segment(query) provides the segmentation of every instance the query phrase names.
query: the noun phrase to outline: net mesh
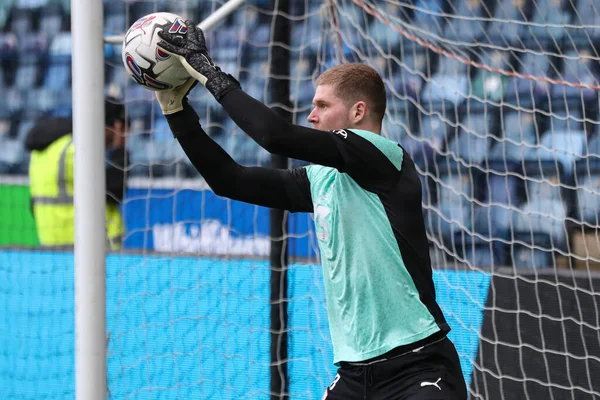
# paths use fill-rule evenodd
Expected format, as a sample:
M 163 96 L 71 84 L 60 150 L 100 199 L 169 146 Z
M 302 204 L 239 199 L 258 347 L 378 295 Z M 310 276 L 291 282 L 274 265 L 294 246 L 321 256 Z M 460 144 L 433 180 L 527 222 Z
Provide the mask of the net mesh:
M 382 134 L 401 143 L 416 163 L 422 181 L 424 210 L 438 299 L 450 324 L 472 399 L 598 398 L 600 389 L 594 377 L 600 373 L 600 332 L 598 307 L 600 147 L 599 86 L 600 8 L 594 0 L 336 0 L 332 1 L 296 0 L 289 2 L 291 72 L 289 78 L 294 122 L 306 125 L 317 75 L 340 62 L 360 61 L 375 67 L 384 78 L 389 100 Z M 125 169 L 128 189 L 122 209 L 126 230 L 123 250 L 109 255 L 107 266 L 108 387 L 113 398 L 269 398 L 269 210 L 220 198 L 210 191 L 174 141 L 152 93 L 136 85 L 123 71 L 119 46 L 106 45 L 106 93 L 123 101 L 131 126 L 125 142 L 131 158 Z M 70 115 L 71 40 L 68 1 L 17 0 L 0 3 L 1 90 L 0 107 L 0 171 L 2 178 L 0 246 L 35 246 L 36 238 L 27 198 L 25 135 L 41 114 Z M 74 395 L 74 341 L 72 285 L 73 254 L 15 250 L 0 250 L 0 343 L 0 383 L 9 399 L 70 398 Z M 335 376 L 317 248 L 311 215 L 289 215 L 289 253 L 300 262 L 290 264 L 287 302 L 289 313 L 289 359 L 289 397 L 318 400 Z M 207 34 L 211 54 L 221 68 L 237 77 L 249 94 L 271 106 L 269 54 L 273 46 L 273 1 L 249 1 Z M 190 98 L 207 133 L 243 165 L 267 165 L 270 156 L 235 126 L 206 91 L 196 88 Z M 154 11 L 169 11 L 200 22 L 222 5 L 223 1 L 113 1 L 104 1 L 105 35 L 121 34 L 138 18 Z M 290 166 L 304 165 L 300 160 L 290 160 Z

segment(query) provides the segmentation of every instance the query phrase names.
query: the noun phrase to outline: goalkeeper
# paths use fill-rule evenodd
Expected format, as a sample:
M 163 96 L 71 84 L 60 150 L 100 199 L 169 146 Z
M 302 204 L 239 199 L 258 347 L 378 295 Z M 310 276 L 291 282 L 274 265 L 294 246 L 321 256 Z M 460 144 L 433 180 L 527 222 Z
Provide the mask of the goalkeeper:
M 385 86 L 377 72 L 364 64 L 344 64 L 326 71 L 318 78 L 313 109 L 308 118 L 314 129 L 291 124 L 267 107 L 242 91 L 238 81 L 218 68 L 208 55 L 203 32 L 188 20 L 186 35 L 161 32 L 159 47 L 179 58 L 193 78 L 180 88 L 157 93 L 158 100 L 174 135 L 191 161 L 217 195 L 258 205 L 298 212 L 314 213 L 326 291 L 329 323 L 338 374 L 322 399 L 466 399 L 466 389 L 456 349 L 446 335 L 450 329 L 437 303 L 421 206 L 421 185 L 414 164 L 402 147 L 380 135 L 386 104 Z M 207 88 L 237 125 L 269 152 L 310 162 L 308 167 L 285 170 L 240 166 L 202 130 L 196 113 L 185 98 L 197 79 Z

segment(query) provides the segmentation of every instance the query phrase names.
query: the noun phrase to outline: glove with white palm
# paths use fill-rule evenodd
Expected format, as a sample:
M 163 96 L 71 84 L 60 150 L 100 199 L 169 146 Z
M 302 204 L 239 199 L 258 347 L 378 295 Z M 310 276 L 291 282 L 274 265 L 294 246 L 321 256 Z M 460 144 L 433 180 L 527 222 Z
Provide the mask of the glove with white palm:
M 227 93 L 232 90 L 237 88 L 241 88 L 240 83 L 232 76 L 222 71 L 213 61 L 208 52 L 203 31 L 199 28 L 191 21 L 187 20 L 185 23 L 187 27 L 187 33 L 183 34 L 179 33 L 169 33 L 164 31 L 158 32 L 158 36 L 162 39 L 158 44 L 165 51 L 178 58 L 189 74 L 205 86 L 218 102 Z
M 170 115 L 181 111 L 184 109 L 184 105 L 187 100 L 187 96 L 192 89 L 197 83 L 198 81 L 191 76 L 184 84 L 176 88 L 162 91 L 155 91 L 155 94 L 164 115 Z

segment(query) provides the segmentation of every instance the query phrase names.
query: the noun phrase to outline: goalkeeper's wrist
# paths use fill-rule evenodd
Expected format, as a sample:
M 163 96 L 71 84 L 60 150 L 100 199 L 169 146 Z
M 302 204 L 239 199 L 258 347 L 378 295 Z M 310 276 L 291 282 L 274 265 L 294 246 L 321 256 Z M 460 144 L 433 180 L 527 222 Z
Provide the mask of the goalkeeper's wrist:
M 195 130 L 192 127 L 199 125 L 199 117 L 191 105 L 188 102 L 186 97 L 183 101 L 183 108 L 181 111 L 171 114 L 165 115 L 166 118 L 174 137 L 177 138 L 184 136 Z
M 231 75 L 223 72 L 222 71 L 218 71 L 206 81 L 205 86 L 214 97 L 219 103 L 223 97 L 228 93 L 233 90 L 242 88 L 238 80 Z

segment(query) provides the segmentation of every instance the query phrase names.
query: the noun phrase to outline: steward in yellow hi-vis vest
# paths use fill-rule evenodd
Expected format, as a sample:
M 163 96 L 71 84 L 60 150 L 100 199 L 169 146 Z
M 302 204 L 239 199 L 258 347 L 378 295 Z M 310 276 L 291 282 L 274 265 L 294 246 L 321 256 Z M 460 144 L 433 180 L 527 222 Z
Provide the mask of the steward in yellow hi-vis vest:
M 57 249 L 71 249 L 74 244 L 74 206 L 73 202 L 74 184 L 74 150 L 71 119 L 51 117 L 38 121 L 28 134 L 25 145 L 31 153 L 29 168 L 30 191 L 33 213 L 36 224 L 39 241 L 42 247 Z M 107 152 L 106 173 L 106 228 L 108 249 L 113 250 L 120 248 L 124 229 L 119 207 L 124 195 L 125 181 L 124 167 L 127 162 L 128 154 L 124 147 L 126 126 L 123 107 L 111 99 L 106 101 L 105 135 Z

